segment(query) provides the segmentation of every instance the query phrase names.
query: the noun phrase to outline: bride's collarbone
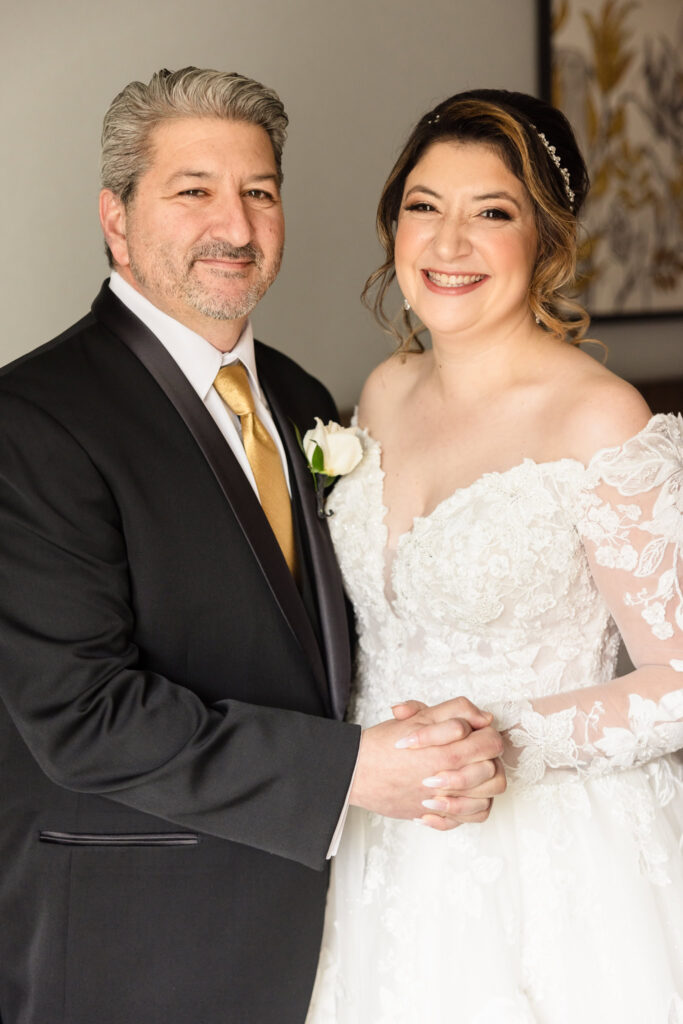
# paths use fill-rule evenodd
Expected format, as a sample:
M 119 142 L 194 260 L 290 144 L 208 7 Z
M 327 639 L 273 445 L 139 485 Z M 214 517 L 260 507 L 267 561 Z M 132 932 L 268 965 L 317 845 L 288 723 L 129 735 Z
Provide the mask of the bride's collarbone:
M 554 446 L 536 443 L 538 439 L 519 434 L 501 432 L 498 436 L 488 439 L 471 434 L 445 440 L 435 436 L 415 445 L 409 442 L 382 445 L 382 466 L 385 476 L 385 488 L 391 491 L 410 493 L 416 502 L 422 501 L 427 505 L 458 489 L 465 487 L 486 474 L 504 472 L 528 459 L 537 462 L 554 461 Z
M 526 394 L 527 399 L 511 406 L 506 401 L 472 415 L 459 409 L 445 414 L 430 409 L 416 416 L 407 409 L 377 424 L 378 432 L 373 435 L 380 445 L 383 468 L 389 483 L 395 478 L 401 486 L 419 492 L 428 504 L 436 494 L 444 494 L 469 485 L 485 474 L 505 472 L 528 459 L 538 463 L 553 462 L 573 455 L 572 431 L 568 431 L 567 420 L 557 402 L 554 406 Z

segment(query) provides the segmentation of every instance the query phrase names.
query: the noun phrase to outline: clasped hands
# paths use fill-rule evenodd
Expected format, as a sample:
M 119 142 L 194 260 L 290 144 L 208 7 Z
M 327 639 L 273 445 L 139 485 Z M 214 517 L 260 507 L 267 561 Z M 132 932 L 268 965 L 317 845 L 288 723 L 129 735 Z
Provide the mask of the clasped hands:
M 479 709 L 463 696 L 429 707 L 417 701 L 404 702 L 393 707 L 394 718 L 364 730 L 362 734 L 356 770 L 350 796 L 350 804 L 390 817 L 418 820 L 429 827 L 443 831 L 452 829 L 463 823 L 484 821 L 489 816 L 492 799 L 506 789 L 505 775 L 499 758 L 503 750 L 503 739 L 491 725 L 492 715 Z

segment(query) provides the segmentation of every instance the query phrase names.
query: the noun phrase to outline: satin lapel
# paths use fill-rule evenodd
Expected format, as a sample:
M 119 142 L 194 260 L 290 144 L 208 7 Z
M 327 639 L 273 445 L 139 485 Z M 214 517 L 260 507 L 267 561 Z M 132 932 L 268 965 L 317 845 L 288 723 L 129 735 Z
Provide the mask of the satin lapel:
M 154 378 L 185 423 L 207 461 L 265 577 L 285 619 L 310 661 L 319 684 L 325 686 L 325 671 L 316 637 L 299 592 L 261 507 L 239 464 L 209 413 L 184 375 L 162 344 L 113 294 L 106 284 L 92 305 L 94 315 L 128 347 Z
M 341 576 L 326 521 L 318 516 L 313 480 L 300 449 L 290 420 L 275 391 L 270 387 L 267 376 L 259 363 L 259 379 L 287 452 L 293 475 L 292 483 L 298 491 L 304 524 L 307 530 L 312 558 L 312 564 L 325 651 L 325 660 L 334 716 L 340 719 L 344 717 L 349 696 L 351 665 L 348 620 Z

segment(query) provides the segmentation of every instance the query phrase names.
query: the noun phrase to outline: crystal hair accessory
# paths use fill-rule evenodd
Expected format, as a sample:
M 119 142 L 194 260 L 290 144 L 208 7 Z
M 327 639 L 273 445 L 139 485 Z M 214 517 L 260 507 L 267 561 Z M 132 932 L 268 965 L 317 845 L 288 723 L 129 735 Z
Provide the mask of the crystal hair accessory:
M 556 151 L 556 147 L 550 144 L 545 134 L 532 124 L 533 127 L 551 159 L 558 169 L 563 179 L 563 185 L 572 211 L 574 206 L 575 194 L 571 187 L 571 183 L 569 171 L 566 168 L 562 167 L 560 158 Z
M 440 120 L 440 114 L 432 112 L 429 116 L 426 123 L 429 125 L 437 124 Z

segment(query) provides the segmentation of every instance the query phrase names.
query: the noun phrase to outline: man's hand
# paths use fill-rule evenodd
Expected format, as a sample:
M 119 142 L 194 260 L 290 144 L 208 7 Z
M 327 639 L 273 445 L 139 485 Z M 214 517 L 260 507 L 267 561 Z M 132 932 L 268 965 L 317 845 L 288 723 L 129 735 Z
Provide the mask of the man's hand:
M 481 711 L 465 698 L 456 698 L 430 708 L 412 700 L 394 708 L 395 718 L 363 731 L 355 776 L 350 795 L 350 803 L 389 817 L 418 819 L 430 827 L 447 831 L 464 822 L 483 821 L 489 815 L 491 798 L 505 790 L 505 779 L 498 758 L 503 748 L 501 736 L 490 724 L 492 715 Z

